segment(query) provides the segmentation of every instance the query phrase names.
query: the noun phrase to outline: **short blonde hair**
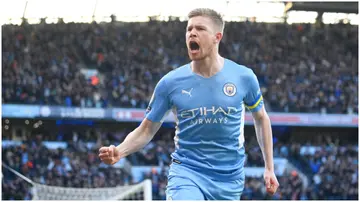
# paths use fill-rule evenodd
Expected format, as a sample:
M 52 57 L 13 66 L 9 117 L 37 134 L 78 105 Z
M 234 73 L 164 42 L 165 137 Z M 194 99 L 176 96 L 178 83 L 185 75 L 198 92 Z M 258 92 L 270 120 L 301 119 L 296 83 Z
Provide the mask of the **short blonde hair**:
M 220 30 L 222 33 L 224 30 L 225 24 L 223 18 L 220 13 L 219 13 L 212 9 L 208 8 L 197 8 L 189 12 L 188 17 L 188 19 L 199 16 L 209 17 Z

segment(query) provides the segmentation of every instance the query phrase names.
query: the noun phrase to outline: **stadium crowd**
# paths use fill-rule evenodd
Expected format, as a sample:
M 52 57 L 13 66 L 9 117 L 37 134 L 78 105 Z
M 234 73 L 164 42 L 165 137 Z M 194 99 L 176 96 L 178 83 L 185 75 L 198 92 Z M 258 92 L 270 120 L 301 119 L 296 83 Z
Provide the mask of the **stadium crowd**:
M 312 144 L 302 145 L 298 143 L 292 145 L 290 149 L 289 157 L 298 158 L 305 162 L 310 172 L 311 182 L 303 196 L 305 200 L 315 198 L 329 200 L 340 200 L 345 198 L 353 200 L 358 200 L 358 145 L 354 141 L 353 143 L 341 144 L 339 138 L 332 138 L 325 136 L 318 142 L 312 142 Z
M 173 20 L 168 22 L 152 21 L 144 23 L 68 24 L 64 23 L 15 26 L 6 24 L 2 30 L 2 64 L 3 68 L 2 85 L 2 103 L 35 104 L 93 107 L 132 107 L 145 108 L 152 94 L 155 85 L 164 74 L 188 62 L 184 33 L 187 22 Z M 358 27 L 344 24 L 319 26 L 311 24 L 301 24 L 297 25 L 242 22 L 227 22 L 225 30 L 225 34 L 219 49 L 222 55 L 251 68 L 257 75 L 263 92 L 268 110 L 279 112 L 315 112 L 338 113 L 358 113 L 357 87 L 358 83 Z M 96 69 L 100 72 L 97 76 L 88 78 L 81 71 L 85 69 Z
M 136 183 L 131 173 L 126 170 L 102 165 L 96 153 L 99 147 L 110 143 L 117 144 L 125 138 L 128 131 L 124 129 L 117 132 L 93 131 L 86 133 L 53 133 L 42 131 L 27 133 L 15 138 L 23 144 L 2 147 L 3 163 L 9 166 L 35 182 L 48 185 L 57 186 L 93 188 L 104 187 L 111 187 Z M 241 199 L 286 199 L 290 200 L 329 199 L 358 199 L 358 161 L 357 157 L 358 147 L 355 143 L 349 144 L 339 144 L 338 139 L 330 139 L 319 143 L 315 141 L 308 144 L 302 144 L 291 141 L 286 142 L 278 141 L 274 143 L 274 156 L 288 159 L 301 157 L 311 172 L 308 176 L 310 185 L 304 189 L 302 179 L 295 170 L 278 177 L 281 186 L 278 192 L 273 196 L 266 195 L 262 178 L 247 177 L 244 190 Z M 173 129 L 162 129 L 155 139 L 143 149 L 127 158 L 133 166 L 148 166 L 152 167 L 159 166 L 162 170 L 153 169 L 149 172 L 143 172 L 143 179 L 152 179 L 153 199 L 164 200 L 167 180 L 167 167 L 170 163 L 170 154 L 173 150 Z M 2 200 L 14 199 L 25 200 L 32 198 L 31 186 L 8 170 L 3 167 Z M 256 167 L 263 166 L 263 162 L 259 148 L 256 144 L 256 136 L 250 136 L 246 138 L 247 167 Z M 66 148 L 54 148 L 45 145 L 46 141 L 54 141 L 68 143 Z M 3 134 L 3 140 L 15 140 L 10 133 Z
M 2 26 L 2 103 L 95 107 L 129 107 L 146 108 L 155 86 L 159 79 L 168 72 L 188 62 L 187 52 L 185 44 L 185 32 L 186 22 L 174 20 L 167 22 L 152 21 L 144 23 L 65 24 L 61 23 L 17 26 L 9 25 Z M 243 22 L 227 22 L 220 50 L 222 55 L 252 69 L 258 77 L 268 111 L 287 112 L 358 113 L 358 27 L 344 24 L 319 26 L 311 24 L 300 24 L 296 25 Z M 110 132 L 93 130 L 89 132 L 51 133 L 47 131 L 28 133 L 14 137 L 7 133 L 3 133 L 3 140 L 19 140 L 23 144 L 2 147 L 3 163 L 9 166 L 35 182 L 55 186 L 95 188 L 131 184 L 135 183 L 132 175 L 124 170 L 102 165 L 97 156 L 97 150 L 102 145 L 117 144 L 121 142 L 129 131 Z M 247 177 L 242 199 L 284 199 L 299 200 L 322 199 L 358 199 L 358 146 L 354 143 L 339 143 L 338 139 L 327 138 L 322 141 L 303 143 L 292 141 L 279 141 L 274 143 L 274 156 L 288 159 L 309 178 L 309 185 L 304 189 L 302 179 L 295 170 L 278 178 L 281 186 L 278 192 L 272 197 L 266 195 L 262 178 Z M 171 163 L 170 156 L 174 149 L 173 130 L 164 130 L 141 151 L 131 155 L 126 159 L 134 166 L 161 166 L 161 171 L 152 170 L 143 174 L 143 179 L 148 178 L 153 182 L 153 199 L 165 200 L 166 179 L 166 167 Z M 30 200 L 32 196 L 30 185 L 3 167 L 2 200 Z M 247 157 L 246 166 L 251 167 L 263 166 L 261 152 L 254 139 L 247 140 Z M 55 141 L 67 143 L 67 147 L 54 149 L 45 146 L 44 141 Z M 83 69 L 99 71 L 96 76 L 86 76 Z

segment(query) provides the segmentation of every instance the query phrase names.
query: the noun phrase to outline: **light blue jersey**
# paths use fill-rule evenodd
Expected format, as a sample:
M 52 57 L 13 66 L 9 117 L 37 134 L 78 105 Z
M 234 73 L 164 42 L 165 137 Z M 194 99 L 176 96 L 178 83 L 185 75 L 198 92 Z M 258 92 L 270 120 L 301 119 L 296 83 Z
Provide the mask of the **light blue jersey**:
M 245 106 L 253 112 L 259 110 L 263 104 L 262 97 L 257 78 L 251 69 L 237 64 L 230 60 L 226 59 L 223 68 L 215 75 L 209 78 L 205 78 L 193 72 L 189 63 L 170 72 L 161 79 L 157 85 L 146 113 L 146 118 L 154 122 L 161 122 L 168 112 L 172 111 L 176 117 L 175 151 L 171 156 L 179 164 L 186 167 L 192 171 L 201 173 L 205 175 L 210 179 L 218 181 L 227 181 L 243 179 L 244 173 L 245 150 L 244 147 L 244 130 Z

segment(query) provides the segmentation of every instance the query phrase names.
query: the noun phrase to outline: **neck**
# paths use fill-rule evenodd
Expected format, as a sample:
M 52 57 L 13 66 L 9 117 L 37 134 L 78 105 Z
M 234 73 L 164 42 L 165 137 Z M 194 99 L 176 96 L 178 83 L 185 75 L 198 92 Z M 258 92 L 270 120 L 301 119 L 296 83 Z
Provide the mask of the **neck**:
M 206 57 L 205 59 L 191 62 L 191 67 L 193 72 L 207 78 L 214 76 L 217 73 L 223 68 L 224 62 L 224 58 L 222 57 L 218 54 L 214 54 L 213 56 Z

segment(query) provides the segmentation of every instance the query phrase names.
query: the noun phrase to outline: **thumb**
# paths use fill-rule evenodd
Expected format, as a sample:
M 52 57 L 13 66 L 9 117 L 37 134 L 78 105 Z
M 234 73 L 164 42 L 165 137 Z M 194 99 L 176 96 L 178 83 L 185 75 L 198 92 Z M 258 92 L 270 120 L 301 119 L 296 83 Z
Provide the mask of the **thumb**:
M 114 156 L 115 147 L 116 146 L 112 145 L 109 147 L 109 156 L 112 157 Z

